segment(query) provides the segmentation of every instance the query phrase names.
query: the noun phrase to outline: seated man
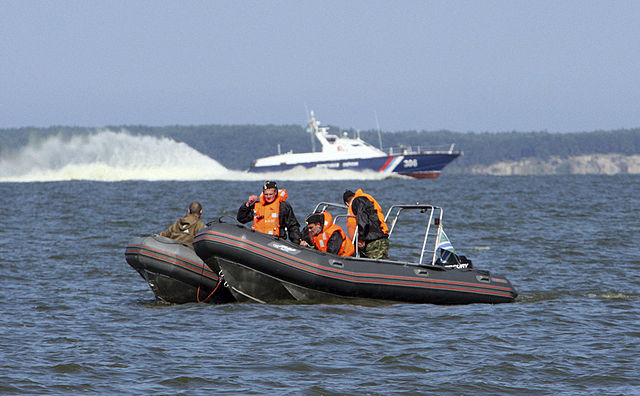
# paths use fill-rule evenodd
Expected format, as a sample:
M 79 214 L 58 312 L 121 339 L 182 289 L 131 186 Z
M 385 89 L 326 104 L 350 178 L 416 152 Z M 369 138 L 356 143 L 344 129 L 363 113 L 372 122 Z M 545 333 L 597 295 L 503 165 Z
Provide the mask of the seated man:
M 246 202 L 242 204 L 237 213 L 237 220 L 242 223 L 246 223 L 253 220 L 253 229 L 260 232 L 285 238 L 287 233 L 291 241 L 296 244 L 300 243 L 300 227 L 291 206 L 286 200 L 288 196 L 286 190 L 278 190 L 276 182 L 272 181 L 266 181 L 263 186 L 263 191 L 259 198 L 255 195 L 251 195 Z
M 194 201 L 189 205 L 188 212 L 185 216 L 175 222 L 168 228 L 159 234 L 159 235 L 177 240 L 182 243 L 191 244 L 193 243 L 195 235 L 205 227 L 205 223 L 200 220 L 202 213 L 202 207 L 200 203 Z
M 333 219 L 330 213 L 325 212 L 315 213 L 307 217 L 306 221 L 308 232 L 308 240 L 305 234 L 305 239 L 310 241 L 313 246 L 318 250 L 343 256 L 351 256 L 355 253 L 355 249 L 351 241 L 346 235 L 342 228 L 333 223 Z M 311 244 L 304 240 L 299 243 L 305 247 Z

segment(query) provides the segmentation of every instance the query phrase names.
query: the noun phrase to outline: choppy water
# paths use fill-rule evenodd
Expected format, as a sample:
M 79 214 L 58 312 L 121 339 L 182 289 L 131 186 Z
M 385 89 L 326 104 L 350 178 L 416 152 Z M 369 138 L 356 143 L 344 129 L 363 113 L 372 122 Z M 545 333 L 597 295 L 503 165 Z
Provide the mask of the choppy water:
M 147 284 L 124 260 L 124 247 L 132 235 L 161 231 L 183 213 L 187 202 L 196 198 L 204 204 L 206 220 L 234 212 L 242 201 L 261 187 L 257 181 L 109 182 L 74 181 L 34 183 L 0 183 L 2 222 L 0 230 L 1 323 L 0 393 L 164 393 L 375 394 L 404 393 L 473 394 L 574 393 L 637 394 L 640 390 L 638 371 L 640 364 L 640 223 L 640 176 L 491 177 L 446 175 L 437 180 L 281 181 L 300 220 L 320 200 L 339 201 L 344 189 L 361 187 L 377 197 L 384 209 L 394 202 L 428 202 L 444 206 L 447 232 L 457 249 L 474 261 L 475 266 L 507 275 L 521 293 L 515 304 L 452 306 L 398 304 L 278 305 L 237 304 L 223 305 L 157 305 Z
M 124 247 L 132 236 L 161 231 L 183 214 L 191 199 L 203 202 L 205 221 L 232 214 L 248 195 L 258 192 L 262 178 L 228 170 L 186 146 L 167 140 L 142 138 L 106 131 L 84 139 L 68 140 L 55 137 L 11 153 L 0 153 L 0 324 L 0 394 L 76 394 L 80 393 L 171 394 L 539 394 L 638 394 L 640 358 L 640 198 L 640 176 L 564 176 L 520 177 L 444 176 L 436 180 L 376 180 L 377 175 L 366 175 L 370 180 L 341 180 L 354 175 L 323 172 L 289 173 L 275 176 L 286 190 L 300 221 L 318 201 L 340 202 L 343 190 L 361 188 L 375 196 L 385 209 L 393 203 L 431 203 L 444 207 L 446 232 L 458 251 L 473 260 L 475 266 L 506 275 L 521 292 L 516 304 L 447 306 L 399 304 L 265 305 L 250 304 L 210 305 L 158 305 L 145 281 L 124 261 Z M 197 160 L 196 165 L 176 170 L 174 153 Z M 183 178 L 191 181 L 126 181 L 138 178 L 157 180 Z

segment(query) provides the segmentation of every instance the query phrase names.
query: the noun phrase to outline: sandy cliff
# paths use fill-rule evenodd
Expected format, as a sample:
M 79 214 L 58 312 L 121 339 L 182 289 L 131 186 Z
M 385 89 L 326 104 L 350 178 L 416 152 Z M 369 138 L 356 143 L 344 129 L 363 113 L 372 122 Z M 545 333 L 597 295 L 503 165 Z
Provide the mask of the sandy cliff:
M 485 166 L 481 165 L 477 165 L 470 167 L 469 171 L 473 174 L 506 175 L 532 175 L 555 174 L 604 174 L 608 175 L 619 174 L 640 174 L 640 155 L 602 154 L 594 154 L 569 157 L 568 158 L 552 157 L 548 159 L 531 158 L 527 158 L 517 161 L 510 161 L 500 162 Z

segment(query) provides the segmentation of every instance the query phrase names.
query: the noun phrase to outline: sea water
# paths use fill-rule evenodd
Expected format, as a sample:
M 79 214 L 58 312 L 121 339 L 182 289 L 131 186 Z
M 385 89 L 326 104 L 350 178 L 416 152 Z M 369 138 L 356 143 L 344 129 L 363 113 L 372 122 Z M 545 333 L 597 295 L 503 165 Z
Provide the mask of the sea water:
M 395 203 L 430 203 L 444 208 L 444 228 L 458 252 L 473 260 L 474 266 L 507 276 L 521 293 L 514 304 L 443 306 L 424 304 L 197 304 L 169 305 L 157 303 L 148 285 L 125 261 L 124 248 L 132 236 L 159 232 L 183 215 L 190 200 L 203 203 L 205 221 L 234 215 L 248 195 L 259 193 L 263 177 L 227 170 L 209 157 L 199 157 L 198 168 L 186 166 L 183 179 L 172 166 L 177 148 L 186 156 L 198 154 L 178 143 L 117 134 L 97 136 L 105 142 L 51 140 L 0 158 L 0 280 L 0 324 L 0 394 L 76 394 L 80 393 L 171 394 L 510 394 L 640 394 L 640 273 L 640 176 L 550 176 L 504 177 L 444 175 L 435 180 L 381 179 L 377 176 L 303 172 L 275 175 L 301 222 L 319 201 L 340 202 L 344 190 L 361 188 L 375 197 L 384 209 Z M 412 243 L 398 241 L 390 256 Z

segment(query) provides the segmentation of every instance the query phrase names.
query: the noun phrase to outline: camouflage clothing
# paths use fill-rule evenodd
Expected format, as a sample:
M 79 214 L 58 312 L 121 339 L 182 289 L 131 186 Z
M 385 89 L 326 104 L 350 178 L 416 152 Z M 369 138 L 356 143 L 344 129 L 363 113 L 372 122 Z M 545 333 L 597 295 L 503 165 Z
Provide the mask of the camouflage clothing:
M 372 241 L 366 243 L 364 250 L 359 253 L 366 258 L 377 259 L 388 259 L 389 243 L 389 239 L 385 237 Z

